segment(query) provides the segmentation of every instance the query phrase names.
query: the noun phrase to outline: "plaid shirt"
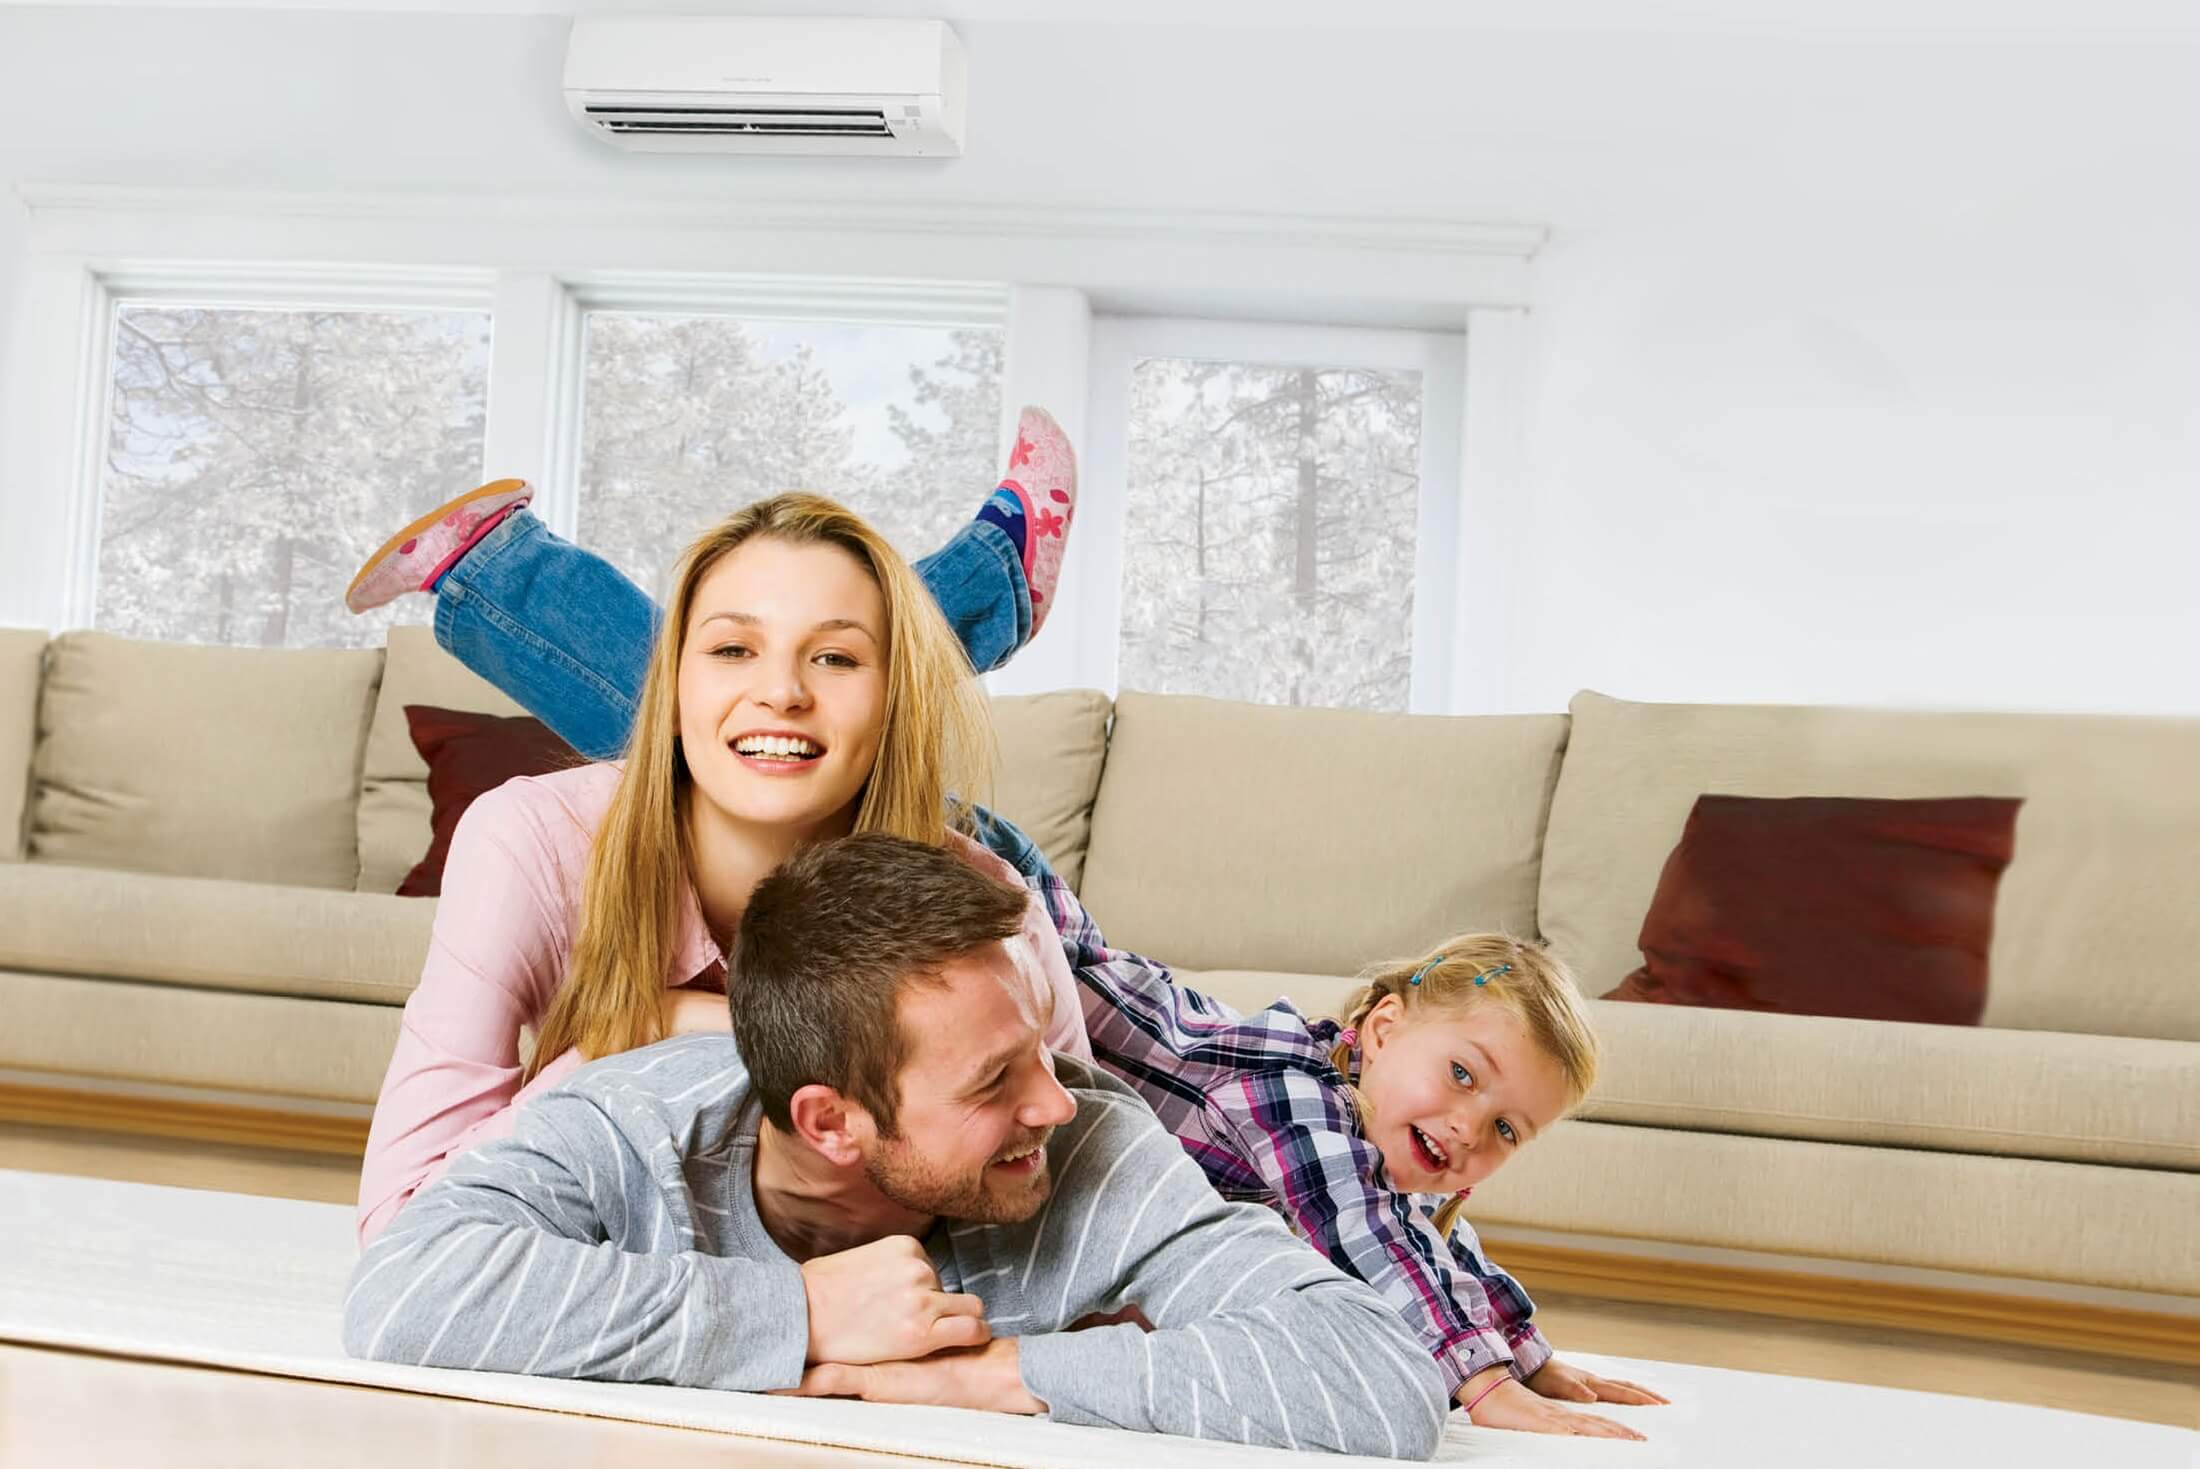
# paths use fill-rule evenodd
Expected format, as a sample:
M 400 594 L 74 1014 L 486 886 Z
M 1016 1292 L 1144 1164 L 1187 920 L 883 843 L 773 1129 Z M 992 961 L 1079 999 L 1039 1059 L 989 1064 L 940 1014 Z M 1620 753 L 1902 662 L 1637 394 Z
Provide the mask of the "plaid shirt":
M 1173 981 L 1166 966 L 1107 947 L 1090 915 L 1021 831 L 981 814 L 979 837 L 1018 868 L 1044 903 L 1060 934 L 1078 984 L 1095 1059 L 1134 1086 L 1226 1197 L 1268 1204 L 1332 1263 L 1370 1284 L 1405 1317 L 1445 1372 L 1452 1396 L 1475 1373 L 1504 1362 L 1522 1379 L 1548 1362 L 1554 1350 L 1531 1321 L 1534 1303 L 1518 1283 L 1488 1259 L 1463 1218 L 1447 1240 L 1433 1225 L 1431 1201 L 1389 1186 L 1379 1151 L 1364 1137 L 1347 1079 L 1329 1061 L 1340 1030 L 1335 1021 L 1308 1021 L 1286 1000 L 1248 1017 Z

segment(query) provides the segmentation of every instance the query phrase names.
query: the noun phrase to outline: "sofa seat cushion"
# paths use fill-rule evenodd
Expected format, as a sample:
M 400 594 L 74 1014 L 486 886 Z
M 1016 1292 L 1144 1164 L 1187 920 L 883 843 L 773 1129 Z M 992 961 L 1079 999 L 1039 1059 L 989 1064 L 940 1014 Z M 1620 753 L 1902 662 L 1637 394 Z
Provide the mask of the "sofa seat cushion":
M 1776 1254 L 2184 1296 L 2200 1295 L 2200 1253 L 2191 1248 L 2190 1220 L 2200 1216 L 2200 1174 L 2061 1162 L 1568 1121 L 1557 1126 L 1513 1163 L 1477 1187 L 1467 1213 L 1502 1266 L 1507 1230 L 1533 1230 Z M 2042 1317 L 2052 1320 L 2081 1307 L 2041 1298 Z
M 1586 1120 L 1676 1129 L 2200 1172 L 2200 1044 L 2051 1032 L 1998 1030 L 1593 1001 L 1588 1004 L 1605 1051 L 1597 1087 L 1577 1115 Z M 1338 1015 L 1357 985 L 1348 977 L 1237 970 L 1177 971 L 1177 981 L 1247 1013 L 1287 996 L 1309 1019 Z
M 1341 973 L 1420 951 L 1462 930 L 1504 930 L 1528 939 L 1537 935 L 1536 894 L 1545 816 L 1566 738 L 1567 720 L 1556 715 L 1447 717 L 1253 705 L 1195 697 L 1124 692 L 1119 698 L 1092 823 L 1091 851 L 1080 896 L 1112 944 L 1176 965 Z
M 401 1005 L 414 987 L 426 955 L 436 904 L 392 896 L 30 863 L 0 865 L 0 969 L 120 979 L 210 989 Z
M 49 1085 L 70 1088 L 83 1079 L 267 1096 L 269 1105 L 288 1111 L 302 1100 L 354 1111 L 375 1103 L 401 1028 L 402 1010 L 392 1006 L 15 972 L 0 967 L 0 1010 L 9 1020 L 0 1030 L 0 1070 L 46 1074 Z
M 1597 1088 L 1580 1113 L 1585 1119 L 1680 1129 L 2200 1171 L 2200 1044 L 2179 1041 L 1947 1026 L 1591 1001 L 1605 1055 Z
M 349 890 L 358 870 L 356 814 L 362 751 L 383 660 L 380 650 L 234 648 L 136 641 L 96 632 L 71 632 L 53 640 L 41 695 L 29 838 L 30 859 L 173 875 Z

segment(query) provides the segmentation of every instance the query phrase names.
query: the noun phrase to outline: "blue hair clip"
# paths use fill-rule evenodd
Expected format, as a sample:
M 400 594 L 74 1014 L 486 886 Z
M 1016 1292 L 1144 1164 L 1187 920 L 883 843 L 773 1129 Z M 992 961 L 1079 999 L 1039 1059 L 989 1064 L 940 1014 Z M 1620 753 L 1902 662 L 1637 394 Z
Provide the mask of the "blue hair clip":
M 1486 985 L 1491 978 L 1511 972 L 1513 966 L 1507 961 L 1477 974 L 1473 978 L 1473 984 L 1479 987 Z M 1409 985 L 1418 987 L 1428 972 L 1443 962 L 1447 956 L 1439 953 L 1418 969 L 1409 979 Z

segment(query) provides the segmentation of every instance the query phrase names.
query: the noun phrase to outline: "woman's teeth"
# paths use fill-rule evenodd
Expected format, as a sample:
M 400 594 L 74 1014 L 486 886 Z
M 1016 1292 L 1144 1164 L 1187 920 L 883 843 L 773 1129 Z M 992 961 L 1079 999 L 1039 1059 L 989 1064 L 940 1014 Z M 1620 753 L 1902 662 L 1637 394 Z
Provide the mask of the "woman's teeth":
M 736 753 L 745 756 L 788 760 L 814 758 L 823 752 L 813 741 L 798 737 L 768 736 L 749 736 L 738 740 L 735 745 Z

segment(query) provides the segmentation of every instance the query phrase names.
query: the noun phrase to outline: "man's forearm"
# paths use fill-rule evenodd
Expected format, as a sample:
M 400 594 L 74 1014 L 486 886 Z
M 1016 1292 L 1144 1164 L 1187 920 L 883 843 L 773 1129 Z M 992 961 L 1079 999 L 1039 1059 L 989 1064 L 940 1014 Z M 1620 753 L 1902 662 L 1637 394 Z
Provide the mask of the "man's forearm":
M 1433 1454 L 1445 1406 L 1436 1369 L 1395 1319 L 1354 1286 L 1347 1293 L 1317 1289 L 1277 1296 L 1244 1311 L 1231 1311 L 1172 1330 L 1145 1331 L 1129 1325 L 1022 1338 L 1022 1385 L 1060 1421 L 1311 1450 L 1421 1459 Z
M 342 1340 L 352 1355 L 409 1364 L 577 1378 L 758 1390 L 792 1386 L 801 1379 L 808 1310 L 799 1271 L 790 1261 L 767 1263 L 698 1254 L 646 1255 L 552 1231 L 541 1220 L 563 1216 L 578 1233 L 594 1218 L 578 1190 L 541 1189 L 516 1169 L 502 1188 L 448 1178 L 424 1192 L 361 1258 L 345 1303 Z M 491 1144 L 467 1166 L 494 1179 L 516 1143 Z

